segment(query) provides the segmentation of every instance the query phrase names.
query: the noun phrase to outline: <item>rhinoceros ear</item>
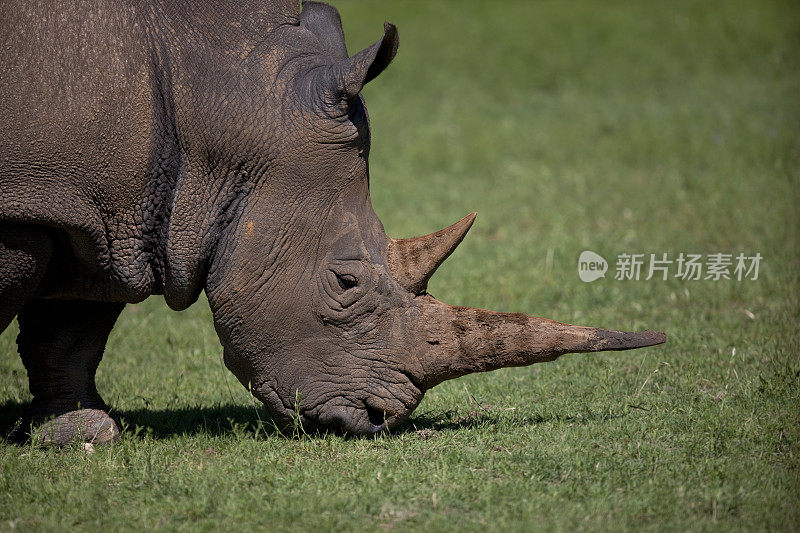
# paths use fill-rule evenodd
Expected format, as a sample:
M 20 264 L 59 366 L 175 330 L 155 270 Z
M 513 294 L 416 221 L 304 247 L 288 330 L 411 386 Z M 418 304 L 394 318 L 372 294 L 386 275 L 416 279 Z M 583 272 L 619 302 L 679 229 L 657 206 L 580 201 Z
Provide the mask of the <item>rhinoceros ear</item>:
M 325 54 L 338 61 L 347 59 L 348 55 L 340 16 L 336 8 L 328 4 L 314 1 L 303 1 L 302 6 L 302 11 L 300 15 L 300 24 L 317 36 L 321 43 Z
M 357 96 L 365 84 L 380 74 L 390 63 L 396 54 L 399 42 L 397 30 L 392 23 L 384 22 L 384 35 L 380 40 L 352 57 L 337 62 L 328 72 L 326 83 L 337 95 L 347 100 L 351 100 Z

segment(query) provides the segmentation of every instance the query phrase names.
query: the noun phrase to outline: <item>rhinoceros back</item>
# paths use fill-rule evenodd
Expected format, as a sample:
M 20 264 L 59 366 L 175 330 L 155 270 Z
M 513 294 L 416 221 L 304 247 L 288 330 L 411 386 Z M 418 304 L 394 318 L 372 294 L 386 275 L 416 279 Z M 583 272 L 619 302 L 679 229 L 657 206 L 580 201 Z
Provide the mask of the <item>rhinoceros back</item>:
M 66 268 L 77 285 L 61 284 L 57 296 L 130 301 L 140 300 L 158 289 L 158 274 L 153 267 L 158 240 L 151 234 L 156 230 L 160 199 L 155 198 L 153 168 L 158 168 L 163 132 L 159 132 L 158 98 L 153 86 L 153 58 L 143 15 L 124 3 L 107 1 L 33 2 L 11 0 L 2 2 L 0 29 L 0 222 L 23 223 L 46 226 L 64 242 Z

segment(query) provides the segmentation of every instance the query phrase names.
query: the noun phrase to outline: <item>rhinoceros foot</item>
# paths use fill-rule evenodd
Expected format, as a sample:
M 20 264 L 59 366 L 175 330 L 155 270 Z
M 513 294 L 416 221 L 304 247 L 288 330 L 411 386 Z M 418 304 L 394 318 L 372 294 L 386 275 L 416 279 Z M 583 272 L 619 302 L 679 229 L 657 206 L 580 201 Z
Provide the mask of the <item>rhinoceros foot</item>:
M 111 443 L 119 439 L 120 431 L 114 419 L 105 411 L 97 409 L 77 409 L 50 418 L 34 417 L 31 440 L 36 443 L 61 447 L 74 443 L 85 443 L 100 444 Z

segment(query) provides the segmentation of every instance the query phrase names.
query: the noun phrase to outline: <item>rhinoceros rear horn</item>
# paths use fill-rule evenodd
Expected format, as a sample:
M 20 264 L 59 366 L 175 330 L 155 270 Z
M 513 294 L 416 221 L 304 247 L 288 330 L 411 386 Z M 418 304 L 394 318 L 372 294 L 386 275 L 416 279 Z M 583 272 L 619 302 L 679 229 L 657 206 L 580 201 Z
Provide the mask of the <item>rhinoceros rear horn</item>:
M 384 22 L 384 35 L 379 41 L 349 58 L 337 62 L 330 70 L 326 81 L 335 93 L 346 100 L 351 100 L 357 96 L 365 84 L 379 75 L 390 63 L 396 54 L 399 42 L 397 30 L 392 23 Z
M 406 239 L 390 239 L 387 252 L 387 264 L 392 275 L 399 285 L 414 294 L 420 294 L 426 290 L 427 283 L 436 270 L 450 255 L 461 242 L 472 225 L 477 214 L 473 212 L 447 228 L 425 236 Z

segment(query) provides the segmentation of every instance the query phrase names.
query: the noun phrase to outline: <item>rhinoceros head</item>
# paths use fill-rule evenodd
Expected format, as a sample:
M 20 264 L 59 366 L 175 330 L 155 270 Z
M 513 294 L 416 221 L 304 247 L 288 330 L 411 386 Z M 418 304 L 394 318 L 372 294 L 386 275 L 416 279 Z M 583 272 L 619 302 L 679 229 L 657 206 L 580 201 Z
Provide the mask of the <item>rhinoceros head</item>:
M 388 238 L 370 203 L 368 165 L 370 141 L 367 112 L 359 92 L 363 85 L 379 74 L 394 57 L 398 44 L 397 29 L 388 23 L 379 42 L 348 58 L 338 14 L 329 5 L 306 2 L 299 27 L 313 53 L 298 54 L 298 61 L 306 61 L 287 90 L 293 104 L 284 109 L 276 127 L 283 128 L 284 146 L 270 163 L 271 178 L 253 188 L 213 259 L 207 289 L 227 366 L 278 419 L 289 420 L 297 414 L 307 424 L 357 434 L 372 434 L 400 424 L 420 402 L 426 390 L 445 380 L 471 373 L 552 360 L 565 353 L 636 348 L 665 342 L 662 332 L 628 333 L 569 325 L 536 317 L 449 306 L 426 294 L 426 285 L 432 274 L 459 244 L 475 219 L 474 212 L 446 229 L 423 237 L 397 240 Z

